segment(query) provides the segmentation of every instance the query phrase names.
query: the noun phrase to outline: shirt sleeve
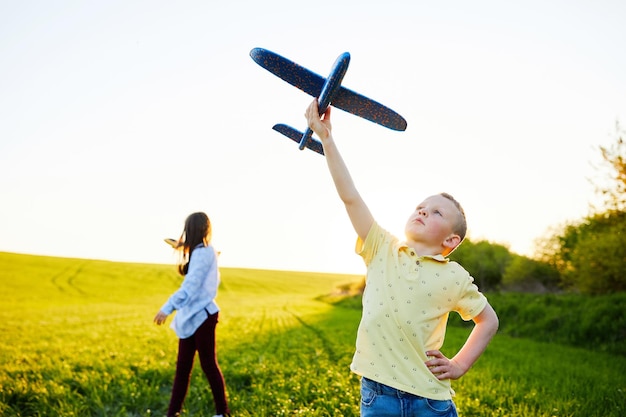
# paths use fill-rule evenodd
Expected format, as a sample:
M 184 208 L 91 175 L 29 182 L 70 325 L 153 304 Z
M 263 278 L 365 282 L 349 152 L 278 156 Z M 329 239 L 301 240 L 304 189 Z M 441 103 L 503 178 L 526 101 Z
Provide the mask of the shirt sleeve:
M 384 239 L 386 233 L 375 221 L 371 227 L 367 235 L 365 241 L 358 237 L 357 238 L 355 249 L 356 253 L 363 258 L 365 264 L 369 265 L 372 259 L 378 250 L 379 246 L 379 242 Z
M 481 293 L 474 282 L 474 278 L 464 269 L 458 265 L 458 269 L 463 271 L 463 287 L 462 285 L 463 291 L 455 309 L 460 315 L 463 320 L 467 321 L 472 319 L 483 311 L 488 301 L 486 297 Z
M 180 287 L 168 300 L 160 310 L 169 315 L 175 310 L 179 310 L 190 302 L 194 294 L 198 294 L 204 285 L 208 285 L 208 294 L 210 298 L 207 302 L 209 302 L 215 298 L 217 290 L 217 281 L 216 277 L 210 277 L 212 266 L 216 259 L 215 254 L 211 247 L 202 247 L 194 250 L 190 260 L 188 271 Z

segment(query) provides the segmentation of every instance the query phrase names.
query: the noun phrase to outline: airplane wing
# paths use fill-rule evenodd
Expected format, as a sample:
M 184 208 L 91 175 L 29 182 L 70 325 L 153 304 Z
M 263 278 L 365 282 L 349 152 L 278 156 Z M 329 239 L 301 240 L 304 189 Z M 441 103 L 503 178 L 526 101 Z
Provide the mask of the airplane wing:
M 303 133 L 294 128 L 284 124 L 277 124 L 273 126 L 273 130 L 278 132 L 298 143 L 300 143 Z M 310 149 L 322 155 L 324 155 L 323 147 L 321 142 L 312 138 L 306 142 L 305 146 Z
M 325 82 L 325 78 L 273 52 L 260 48 L 255 48 L 251 50 L 250 55 L 255 62 L 270 72 L 292 85 L 300 89 L 306 93 L 314 97 L 318 97 L 322 89 Z
M 318 97 L 327 79 L 275 53 L 261 48 L 255 48 L 251 50 L 250 55 L 255 62 L 270 72 L 292 85 L 314 97 Z M 332 99 L 330 105 L 391 129 L 402 131 L 406 130 L 407 122 L 402 116 L 389 108 L 377 102 L 344 87 L 340 87 L 339 91 Z
M 332 101 L 331 105 L 358 116 L 391 129 L 401 131 L 406 130 L 407 124 L 406 120 L 400 115 L 391 109 L 375 101 L 348 89 L 342 86 Z

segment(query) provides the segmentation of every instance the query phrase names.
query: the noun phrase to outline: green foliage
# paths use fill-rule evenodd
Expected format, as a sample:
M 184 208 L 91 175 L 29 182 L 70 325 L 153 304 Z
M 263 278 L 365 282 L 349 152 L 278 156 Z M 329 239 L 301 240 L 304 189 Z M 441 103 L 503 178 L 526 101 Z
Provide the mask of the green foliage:
M 544 258 L 560 270 L 563 281 L 563 285 L 567 288 L 587 294 L 606 294 L 615 292 L 626 291 L 626 274 L 624 270 L 624 261 L 626 257 L 626 211 L 614 211 L 601 214 L 590 215 L 579 224 L 571 224 L 563 228 L 562 233 L 553 237 L 554 244 L 552 253 L 544 253 Z
M 153 315 L 181 281 L 173 266 L 129 264 L 71 259 L 47 258 L 0 253 L 0 283 L 3 295 L 0 316 L 0 410 L 1 416 L 163 416 L 167 408 L 175 366 L 177 338 L 169 328 L 152 325 Z M 359 416 L 359 380 L 348 368 L 354 349 L 354 339 L 360 315 L 359 308 L 338 307 L 321 300 L 336 288 L 351 288 L 363 281 L 361 276 L 224 268 L 218 301 L 222 310 L 217 331 L 219 356 L 233 413 L 238 417 L 293 416 Z M 626 358 L 594 350 L 585 350 L 501 335 L 497 335 L 481 359 L 464 378 L 452 383 L 457 393 L 455 400 L 461 416 L 491 417 L 502 416 L 564 416 L 617 417 L 625 414 L 623 399 L 626 391 Z M 183 416 L 213 415 L 212 396 L 199 366 L 195 366 Z M 450 327 L 443 352 L 452 357 L 466 339 L 469 328 Z M 521 298 L 520 303 L 529 304 L 529 299 Z M 500 326 L 507 326 L 508 317 Z
M 557 289 L 560 282 L 560 275 L 557 269 L 547 263 L 525 257 L 518 255 L 513 255 L 511 261 L 507 266 L 502 278 L 503 289 L 530 292 L 540 292 L 551 291 Z
M 542 295 L 517 293 L 494 293 L 488 295 L 490 303 L 497 312 L 500 322 L 499 333 L 521 338 L 573 346 L 620 355 L 626 358 L 626 292 L 594 297 L 577 294 L 546 294 Z M 450 324 L 457 326 L 468 326 L 456 315 L 451 315 Z
M 622 271 L 626 255 L 626 143 L 623 138 L 623 131 L 617 122 L 615 135 L 616 141 L 612 146 L 599 147 L 605 165 L 608 169 L 604 176 L 610 181 L 596 182 L 596 191 L 602 195 L 604 206 L 580 221 L 563 225 L 542 241 L 537 255 L 541 260 L 550 264 L 561 273 L 563 288 L 587 294 L 605 294 L 626 291 L 626 274 Z
M 576 272 L 566 274 L 565 278 L 572 285 L 584 293 L 593 294 L 601 294 L 622 291 L 626 291 L 626 274 L 624 270 L 624 260 L 626 260 L 626 211 L 609 213 L 595 216 L 579 229 L 579 240 L 571 255 L 571 269 Z
M 599 149 L 603 159 L 603 165 L 605 169 L 604 175 L 608 182 L 600 181 L 596 183 L 596 190 L 603 198 L 604 208 L 599 211 L 622 211 L 626 210 L 626 141 L 624 141 L 624 136 L 626 132 L 621 128 L 618 121 L 615 126 L 615 143 L 609 146 L 600 146 Z
M 473 276 L 478 287 L 483 291 L 487 291 L 496 289 L 501 285 L 504 272 L 511 261 L 512 256 L 507 247 L 499 244 L 491 243 L 487 241 L 480 241 L 476 243 L 471 242 L 469 239 L 465 239 L 463 243 L 450 255 L 450 259 L 459 263 Z

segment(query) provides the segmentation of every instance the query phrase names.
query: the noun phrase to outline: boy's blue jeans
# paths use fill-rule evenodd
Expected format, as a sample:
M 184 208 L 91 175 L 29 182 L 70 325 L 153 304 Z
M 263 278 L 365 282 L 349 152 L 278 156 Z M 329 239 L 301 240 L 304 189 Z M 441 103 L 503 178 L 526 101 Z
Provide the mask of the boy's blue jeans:
M 455 405 L 452 400 L 433 400 L 407 393 L 363 377 L 361 381 L 361 405 L 360 407 L 361 417 L 458 417 Z

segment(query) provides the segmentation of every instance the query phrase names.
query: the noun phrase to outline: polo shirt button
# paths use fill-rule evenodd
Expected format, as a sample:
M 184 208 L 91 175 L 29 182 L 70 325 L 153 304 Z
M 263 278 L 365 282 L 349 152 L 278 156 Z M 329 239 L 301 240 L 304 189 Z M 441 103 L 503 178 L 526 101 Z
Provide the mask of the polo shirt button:
M 411 251 L 410 254 L 411 256 L 415 256 L 415 252 Z
M 416 262 L 416 265 L 420 265 L 420 261 L 418 259 Z

